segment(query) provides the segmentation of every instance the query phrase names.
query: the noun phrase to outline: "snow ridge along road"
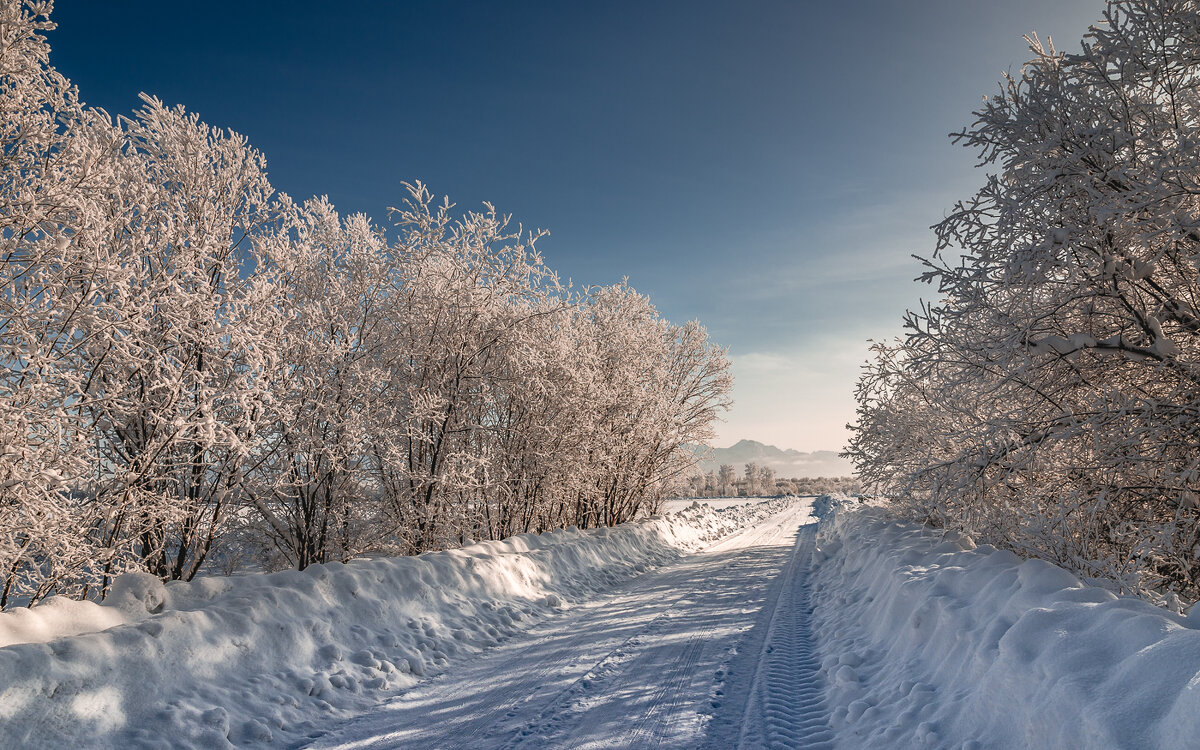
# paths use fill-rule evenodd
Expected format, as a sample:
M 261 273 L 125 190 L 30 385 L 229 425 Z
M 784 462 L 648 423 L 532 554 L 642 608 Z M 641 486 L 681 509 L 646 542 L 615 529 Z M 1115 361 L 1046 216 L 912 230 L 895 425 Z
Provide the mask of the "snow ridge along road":
M 829 738 L 811 640 L 805 578 L 811 556 L 813 530 L 810 500 L 804 500 L 704 551 L 626 582 L 602 597 L 515 638 L 317 737 L 311 748 L 355 750 L 370 748 L 557 748 L 732 747 L 745 718 L 758 728 L 744 739 L 743 747 L 827 747 Z
M 118 578 L 103 605 L 53 598 L 35 607 L 0 613 L 0 748 L 59 750 L 64 747 L 173 750 L 211 750 L 241 746 L 293 747 L 449 668 L 468 663 L 488 648 L 526 634 L 534 623 L 556 618 L 609 594 L 647 570 L 669 565 L 733 533 L 758 524 L 796 501 L 790 497 L 716 509 L 694 503 L 667 515 L 609 528 L 526 534 L 413 557 L 362 559 L 266 574 L 202 578 L 165 585 L 152 575 L 131 573 Z

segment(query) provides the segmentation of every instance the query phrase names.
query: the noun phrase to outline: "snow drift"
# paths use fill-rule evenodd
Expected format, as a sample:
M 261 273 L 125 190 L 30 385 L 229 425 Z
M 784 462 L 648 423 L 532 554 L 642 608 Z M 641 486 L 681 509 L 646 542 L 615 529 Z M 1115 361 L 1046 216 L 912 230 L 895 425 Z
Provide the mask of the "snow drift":
M 891 521 L 880 508 L 844 509 L 821 526 L 812 585 L 815 629 L 826 655 L 822 667 L 834 724 L 844 746 L 859 748 L 932 747 L 971 750 L 1018 747 L 1136 749 L 1197 747 L 1200 739 L 1200 622 L 1085 584 L 1066 571 L 1041 560 L 1023 561 L 1012 553 L 974 544 L 964 536 L 936 534 L 920 525 Z
M 301 741 L 319 724 L 350 714 L 446 666 L 454 658 L 489 646 L 558 608 L 685 554 L 781 509 L 789 499 L 716 510 L 697 504 L 675 514 L 611 528 L 530 534 L 415 557 L 367 559 L 270 574 L 208 579 L 165 585 L 144 574 L 121 577 L 105 605 L 58 599 L 28 610 L 0 614 L 0 745 L 27 748 L 70 746 L 204 748 Z

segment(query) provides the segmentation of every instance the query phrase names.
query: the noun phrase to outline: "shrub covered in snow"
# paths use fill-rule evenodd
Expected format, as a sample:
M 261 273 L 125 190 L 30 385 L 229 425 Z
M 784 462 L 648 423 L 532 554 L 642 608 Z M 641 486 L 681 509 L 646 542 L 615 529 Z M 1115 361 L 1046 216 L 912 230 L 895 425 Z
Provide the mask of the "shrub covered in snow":
M 411 185 L 389 234 L 363 215 L 343 217 L 323 198 L 298 203 L 272 190 L 263 157 L 240 135 L 211 128 L 194 115 L 149 97 L 132 117 L 116 119 L 80 103 L 76 91 L 51 65 L 46 38 L 52 2 L 0 0 L 0 304 L 0 608 L 56 595 L 101 598 L 116 574 L 141 569 L 163 580 L 191 580 L 201 569 L 228 569 L 248 553 L 264 568 L 305 567 L 368 552 L 414 553 L 533 530 L 616 524 L 655 509 L 669 481 L 694 460 L 686 446 L 705 440 L 714 417 L 728 404 L 729 362 L 698 324 L 672 325 L 627 284 L 579 290 L 560 283 L 535 249 L 537 239 L 490 206 L 458 216 L 420 184 Z
M 992 543 L 1051 559 L 1088 575 L 1112 577 L 1128 589 L 1200 596 L 1200 238 L 1200 6 L 1173 0 L 1111 0 L 1076 54 L 1065 54 L 1031 37 L 1034 58 L 977 111 L 975 124 L 955 136 L 997 171 L 971 199 L 959 203 L 936 228 L 939 243 L 923 277 L 937 286 L 938 300 L 908 314 L 905 341 L 879 345 L 858 386 L 859 413 L 849 450 L 867 489 L 894 497 L 905 515 L 966 531 Z

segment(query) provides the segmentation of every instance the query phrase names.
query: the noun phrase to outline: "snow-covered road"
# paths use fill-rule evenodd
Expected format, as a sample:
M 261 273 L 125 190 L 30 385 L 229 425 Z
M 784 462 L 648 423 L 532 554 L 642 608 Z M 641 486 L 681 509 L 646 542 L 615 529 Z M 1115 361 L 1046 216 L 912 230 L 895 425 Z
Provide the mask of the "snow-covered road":
M 690 503 L 674 513 L 612 528 L 527 535 L 408 558 L 385 558 L 165 586 L 146 576 L 122 577 L 104 604 L 58 600 L 0 615 L 0 748 L 210 749 L 245 747 L 302 748 L 793 748 L 913 750 L 1166 750 L 1200 747 L 1200 607 L 1185 617 L 1080 581 L 1061 568 L 892 517 L 886 507 L 825 496 L 814 499 L 779 498 L 720 510 Z
M 534 748 L 755 747 L 820 748 L 831 746 L 808 621 L 810 613 L 805 585 L 815 527 L 805 500 L 701 552 L 640 576 L 465 663 L 313 738 L 311 748 Z

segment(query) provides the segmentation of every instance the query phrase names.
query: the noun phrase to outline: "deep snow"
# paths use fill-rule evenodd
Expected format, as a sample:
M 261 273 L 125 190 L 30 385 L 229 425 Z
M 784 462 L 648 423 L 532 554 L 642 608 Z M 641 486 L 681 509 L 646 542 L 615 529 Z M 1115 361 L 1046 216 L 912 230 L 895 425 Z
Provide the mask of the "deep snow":
M 264 575 L 204 579 L 164 586 L 151 576 L 131 575 L 118 579 L 106 604 L 52 600 L 31 609 L 0 614 L 0 680 L 0 746 L 13 748 L 110 747 L 215 748 L 251 744 L 291 745 L 338 718 L 348 716 L 530 626 L 534 622 L 652 568 L 671 562 L 783 507 L 788 501 L 778 500 L 717 511 L 695 504 L 678 513 L 608 529 L 528 534 L 415 557 L 360 560 Z
M 883 509 L 867 507 L 840 513 L 821 527 L 811 583 L 815 633 L 823 656 L 821 676 L 826 684 L 830 719 L 842 748 L 896 748 L 925 747 L 976 750 L 1017 748 L 1099 750 L 1171 750 L 1200 747 L 1200 624 L 1138 600 L 1084 584 L 1069 572 L 1041 560 L 1022 560 L 1010 552 L 974 545 L 969 539 L 890 519 Z
M 748 693 L 754 687 L 763 639 L 784 580 L 797 580 L 795 562 L 807 562 L 808 555 L 797 555 L 797 531 L 804 527 L 812 537 L 808 502 L 792 502 L 771 517 L 704 550 L 620 585 L 564 617 L 549 620 L 518 638 L 337 727 L 312 745 L 321 750 L 377 750 L 397 748 L 555 748 L 574 750 L 612 748 L 730 748 L 736 744 Z M 786 729 L 773 713 L 767 726 Z
M 411 558 L 365 560 L 292 572 L 161 586 L 147 577 L 125 577 L 105 606 L 60 601 L 1 615 L 0 747 L 441 747 L 936 748 L 978 750 L 1009 748 L 1170 750 L 1200 746 L 1200 613 L 1190 619 L 1082 582 L 1060 568 L 890 518 L 882 508 L 825 498 L 732 504 L 720 511 L 694 504 L 674 514 L 612 529 L 529 535 Z

